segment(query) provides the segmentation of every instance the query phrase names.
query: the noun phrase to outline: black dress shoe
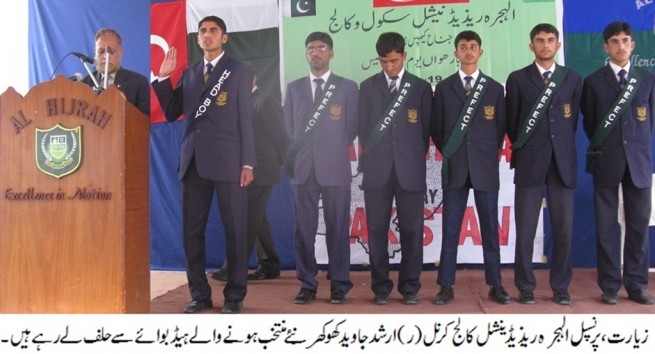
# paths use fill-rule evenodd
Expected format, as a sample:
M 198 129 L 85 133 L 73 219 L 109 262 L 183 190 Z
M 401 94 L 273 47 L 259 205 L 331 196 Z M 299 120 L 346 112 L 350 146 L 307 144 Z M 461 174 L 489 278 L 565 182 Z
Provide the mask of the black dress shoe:
M 601 301 L 606 304 L 613 305 L 617 304 L 618 302 L 618 295 L 616 290 L 604 290 L 601 296 Z
M 389 300 L 389 295 L 385 293 L 376 293 L 374 296 L 374 303 L 377 305 L 384 305 L 388 304 Z
M 402 303 L 406 305 L 416 305 L 420 303 L 420 300 L 417 294 L 415 293 L 404 293 L 403 296 Z
M 270 271 L 265 269 L 261 266 L 259 266 L 256 270 L 256 271 L 250 274 L 248 274 L 248 280 L 257 280 L 276 279 L 280 277 L 280 271 Z
M 331 291 L 331 295 L 330 302 L 332 304 L 341 304 L 345 303 L 346 298 L 346 294 L 342 291 L 337 289 L 335 289 Z
M 243 302 L 241 301 L 231 300 L 227 300 L 224 302 L 224 306 L 220 313 L 224 314 L 236 314 L 241 313 L 243 306 Z
M 209 300 L 194 300 L 190 302 L 187 306 L 184 311 L 186 313 L 194 313 L 213 307 L 213 303 L 211 299 L 207 299 Z
M 213 279 L 224 282 L 228 282 L 227 281 L 228 272 L 226 268 L 221 268 L 216 271 L 210 274 L 210 277 Z
M 533 291 L 529 290 L 521 290 L 519 294 L 518 302 L 522 304 L 535 304 L 536 302 Z
M 294 301 L 295 304 L 306 304 L 310 302 L 316 298 L 316 292 L 309 289 L 304 288 L 303 287 L 295 298 Z
M 454 291 L 452 286 L 442 286 L 439 292 L 435 297 L 433 303 L 439 305 L 443 305 L 448 303 L 454 300 Z
M 553 297 L 553 301 L 558 304 L 563 305 L 567 305 L 571 304 L 571 298 L 567 290 L 565 289 L 559 289 L 554 291 Z
M 505 290 L 502 285 L 495 285 L 490 288 L 488 295 L 489 299 L 496 303 L 501 304 L 511 304 L 512 302 L 511 298 L 507 292 Z
M 647 291 L 643 289 L 638 289 L 640 290 L 633 291 L 628 293 L 628 298 L 631 300 L 640 304 L 647 305 L 651 305 L 655 302 L 652 295 L 650 295 Z

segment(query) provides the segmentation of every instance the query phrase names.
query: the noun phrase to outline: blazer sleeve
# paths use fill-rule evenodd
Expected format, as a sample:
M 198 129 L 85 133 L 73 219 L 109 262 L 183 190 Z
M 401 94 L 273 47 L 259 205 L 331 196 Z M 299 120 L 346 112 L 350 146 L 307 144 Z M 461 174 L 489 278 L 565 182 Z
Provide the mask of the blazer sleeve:
M 583 128 L 587 137 L 591 140 L 595 131 L 596 127 L 596 123 L 595 122 L 597 113 L 595 106 L 595 97 L 594 90 L 591 78 L 588 78 L 584 80 L 582 92 L 581 103 L 580 107 L 583 115 Z
M 505 99 L 502 85 L 499 84 L 496 105 L 496 120 L 498 137 L 498 143 L 499 149 L 502 149 L 502 146 L 507 128 L 507 112 Z
M 237 89 L 239 129 L 241 148 L 241 162 L 242 166 L 249 165 L 247 166 L 256 167 L 256 160 L 252 110 L 252 80 L 253 74 L 244 65 L 242 69 L 238 71 L 240 75 L 236 79 L 238 80 Z
M 431 132 L 431 121 L 433 92 L 431 85 L 427 81 L 423 81 L 421 96 L 421 109 L 424 116 L 422 120 L 423 128 L 423 135 L 425 151 L 427 152 L 429 148 L 429 144 Z
M 134 78 L 137 82 L 137 89 L 136 96 L 135 105 L 140 111 L 149 116 L 150 114 L 150 90 L 147 79 L 140 75 L 138 75 Z
M 180 79 L 176 88 L 172 89 L 172 84 L 170 78 L 160 81 L 156 80 L 152 84 L 153 89 L 163 111 L 167 121 L 171 122 L 176 120 L 183 114 L 183 102 L 182 95 L 184 78 Z
M 289 139 L 283 126 L 283 112 L 280 103 L 268 95 L 263 95 L 263 102 L 262 107 L 258 108 L 268 117 L 260 122 L 265 125 L 264 128 L 270 137 L 280 164 L 283 163 L 289 143 Z
M 510 74 L 506 82 L 506 95 L 505 99 L 507 116 L 507 133 L 509 138 L 512 143 L 516 141 L 517 137 L 517 132 L 519 128 L 520 116 L 519 118 L 520 110 L 520 103 L 521 97 L 519 84 L 516 81 L 515 74 Z
M 358 131 L 359 111 L 359 93 L 358 89 L 357 84 L 353 82 L 348 82 L 349 87 L 347 92 L 346 123 L 347 127 L 346 127 L 348 136 L 347 137 L 350 144 L 354 140 L 357 135 Z
M 444 139 L 444 98 L 442 92 L 444 89 L 443 85 L 437 85 L 435 89 L 434 96 L 432 103 L 431 126 L 431 136 L 434 143 L 436 147 L 439 152 L 443 153 Z

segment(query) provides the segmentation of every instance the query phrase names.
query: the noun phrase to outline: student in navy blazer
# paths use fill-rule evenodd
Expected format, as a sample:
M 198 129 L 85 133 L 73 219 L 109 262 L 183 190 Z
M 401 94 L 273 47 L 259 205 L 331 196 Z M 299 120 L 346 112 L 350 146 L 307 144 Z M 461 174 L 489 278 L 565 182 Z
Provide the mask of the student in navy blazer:
M 273 187 L 280 182 L 280 168 L 284 161 L 289 140 L 286 134 L 283 123 L 283 112 L 281 103 L 270 95 L 260 90 L 257 85 L 257 75 L 255 74 L 253 81 L 253 90 L 252 94 L 253 104 L 253 125 L 255 140 L 255 149 L 257 161 L 257 166 L 253 171 L 256 177 L 248 187 L 248 231 L 247 254 L 250 255 L 255 247 L 258 263 L 256 271 L 248 275 L 248 280 L 259 280 L 280 278 L 281 262 L 276 250 L 267 216 L 268 204 Z M 226 261 L 220 269 L 211 274 L 212 278 L 221 281 L 227 281 L 228 272 Z M 248 62 L 244 62 L 255 73 L 255 66 Z
M 596 131 L 603 128 L 609 110 L 614 111 L 615 102 L 619 96 L 623 97 L 619 74 L 625 74 L 627 91 L 636 84 L 627 80 L 641 74 L 639 86 L 634 92 L 632 100 L 618 120 L 607 136 L 594 151 L 589 152 L 593 159 L 590 171 L 593 175 L 596 224 L 598 284 L 602 291 L 601 301 L 608 304 L 616 304 L 618 300 L 618 291 L 623 284 L 630 299 L 641 304 L 653 304 L 653 296 L 648 293 L 649 263 L 648 231 L 651 212 L 651 195 L 653 167 L 651 144 L 654 124 L 655 94 L 655 75 L 636 66 L 630 60 L 635 45 L 631 26 L 624 22 L 612 22 L 603 31 L 604 47 L 610 58 L 609 63 L 588 76 L 584 82 L 581 108 L 584 116 L 583 125 L 586 134 L 591 141 Z M 620 226 L 618 222 L 619 198 L 619 184 L 622 190 L 625 221 L 625 240 L 623 254 L 623 266 L 621 270 Z
M 369 255 L 372 281 L 371 288 L 374 294 L 374 303 L 382 305 L 387 304 L 394 284 L 389 275 L 388 233 L 390 228 L 392 206 L 395 199 L 402 256 L 399 269 L 398 290 L 403 296 L 403 303 L 411 306 L 420 302 L 418 295 L 421 285 L 419 279 L 423 262 L 424 197 L 426 189 L 426 155 L 429 147 L 432 98 L 432 89 L 430 84 L 405 70 L 403 65 L 407 55 L 404 49 L 405 43 L 402 35 L 394 32 L 380 34 L 376 44 L 376 49 L 382 70 L 363 81 L 360 86 L 360 108 L 359 141 L 362 146 L 369 144 L 370 150 L 360 154 L 360 170 L 363 174 L 363 185 L 368 233 Z M 404 99 L 404 106 L 395 113 L 395 121 L 389 124 L 388 129 L 377 144 L 373 144 L 379 124 L 396 95 L 389 90 L 392 80 L 401 94 L 410 81 L 412 88 Z
M 571 243 L 573 228 L 573 190 L 577 181 L 577 158 L 575 141 L 581 93 L 581 78 L 579 74 L 556 63 L 554 58 L 561 45 L 558 30 L 550 24 L 538 24 L 530 32 L 530 49 L 534 52 L 535 60 L 532 64 L 511 73 L 506 81 L 507 133 L 513 145 L 512 164 L 514 169 L 516 238 L 515 259 L 515 284 L 520 292 L 518 301 L 523 304 L 533 304 L 537 301 L 534 296 L 536 285 L 532 264 L 535 237 L 545 189 L 553 236 L 553 250 L 551 259 L 550 282 L 554 302 L 565 305 L 572 302 L 568 290 L 572 275 L 571 256 Z M 526 122 L 533 122 L 531 111 L 552 76 L 561 74 L 563 70 L 569 70 L 549 105 L 540 115 L 541 119 L 531 128 L 533 133 L 525 145 L 517 149 L 516 144 L 521 132 L 527 130 Z
M 206 275 L 205 231 L 212 197 L 216 193 L 226 239 L 226 255 L 229 272 L 227 282 L 223 292 L 225 300 L 222 313 L 239 313 L 242 308 L 247 286 L 247 197 L 246 188 L 253 180 L 253 168 L 256 164 L 254 137 L 252 122 L 252 71 L 242 63 L 228 56 L 222 49 L 228 38 L 224 21 L 216 16 L 208 16 L 199 21 L 198 42 L 204 53 L 204 59 L 185 68 L 177 87 L 173 89 L 169 77 L 176 67 L 176 51 L 173 46 L 166 55 L 160 69 L 160 79 L 152 84 L 168 121 L 174 121 L 183 114 L 185 121 L 184 134 L 181 144 L 178 176 L 182 182 L 183 192 L 183 239 L 188 279 L 192 301 L 184 311 L 188 313 L 197 312 L 213 306 L 210 287 Z
M 307 304 L 315 299 L 318 286 L 316 278 L 318 270 L 314 247 L 317 235 L 319 216 L 319 204 L 322 205 L 325 227 L 325 239 L 328 256 L 328 278 L 330 282 L 330 302 L 337 305 L 345 302 L 346 295 L 353 285 L 350 279 L 350 232 L 351 168 L 349 148 L 357 133 L 358 94 L 357 85 L 354 81 L 340 77 L 331 72 L 329 63 L 334 55 L 332 38 L 325 32 L 313 32 L 305 39 L 306 57 L 311 73 L 288 84 L 284 106 L 285 126 L 291 141 L 291 151 L 299 147 L 298 153 L 288 157 L 287 166 L 292 176 L 291 183 L 294 187 L 295 213 L 294 242 L 297 276 L 301 283 L 300 291 L 293 301 L 297 304 Z M 318 102 L 323 102 L 323 91 L 329 93 L 330 87 L 336 81 L 338 86 L 327 102 L 326 107 L 306 142 L 301 144 L 310 116 L 314 116 Z
M 109 59 L 107 64 L 109 76 L 113 78 L 113 83 L 123 94 L 125 99 L 146 115 L 150 115 L 150 93 L 147 79 L 142 75 L 133 71 L 123 68 L 121 64 L 123 52 L 121 36 L 116 30 L 109 28 L 102 28 L 96 32 L 94 39 L 95 41 L 95 58 L 97 71 L 92 74 L 101 86 L 103 82 L 101 72 L 103 72 L 106 64 L 106 57 L 105 53 L 109 52 Z M 82 81 L 91 87 L 95 87 L 95 83 L 88 74 Z
M 472 31 L 463 31 L 457 35 L 454 42 L 455 56 L 461 65 L 459 71 L 438 83 L 435 90 L 433 105 L 433 139 L 437 148 L 443 156 L 445 145 L 456 146 L 456 153 L 443 160 L 442 169 L 443 207 L 442 238 L 441 252 L 437 283 L 442 287 L 434 300 L 434 304 L 446 304 L 453 300 L 460 231 L 470 189 L 473 189 L 477 211 L 480 221 L 486 284 L 491 286 L 489 297 L 492 301 L 502 304 L 511 304 L 511 299 L 502 286 L 498 224 L 499 154 L 503 144 L 506 127 L 506 114 L 503 85 L 480 72 L 477 62 L 483 54 L 480 35 Z M 478 101 L 475 113 L 468 121 L 462 113 L 472 108 L 473 104 L 465 105 L 469 97 Z M 458 132 L 465 135 L 458 146 L 449 141 L 457 136 Z M 467 125 L 466 131 L 462 132 L 462 125 Z

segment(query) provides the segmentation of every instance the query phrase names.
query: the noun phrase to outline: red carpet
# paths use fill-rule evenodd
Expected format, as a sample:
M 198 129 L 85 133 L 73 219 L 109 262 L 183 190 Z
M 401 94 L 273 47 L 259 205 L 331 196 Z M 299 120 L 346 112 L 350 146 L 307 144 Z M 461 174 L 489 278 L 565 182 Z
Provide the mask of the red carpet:
M 484 283 L 483 270 L 459 270 L 457 274 L 457 283 L 455 287 L 455 300 L 447 305 L 434 305 L 432 301 L 439 288 L 436 282 L 437 271 L 424 271 L 421 278 L 422 288 L 419 294 L 422 303 L 413 306 L 401 304 L 401 294 L 396 292 L 392 293 L 389 304 L 381 306 L 372 303 L 373 294 L 370 288 L 370 273 L 365 271 L 353 271 L 350 276 L 354 286 L 347 296 L 346 304 L 335 305 L 329 304 L 329 282 L 326 277 L 326 272 L 320 272 L 318 276 L 320 285 L 316 300 L 306 305 L 295 305 L 293 300 L 300 287 L 300 283 L 295 277 L 295 271 L 284 271 L 279 279 L 249 282 L 248 293 L 244 302 L 243 314 L 332 314 L 336 313 L 353 314 L 376 314 L 393 313 L 422 314 L 430 313 L 467 314 L 633 314 L 647 313 L 655 314 L 655 305 L 640 305 L 628 299 L 625 290 L 619 291 L 619 303 L 615 305 L 606 305 L 600 302 L 601 291 L 596 284 L 596 269 L 575 269 L 569 292 L 572 297 L 571 305 L 562 306 L 552 302 L 552 293 L 548 283 L 549 270 L 536 270 L 537 286 L 535 293 L 537 301 L 536 305 L 524 305 L 516 303 L 517 291 L 513 283 L 513 269 L 503 269 L 503 285 L 515 302 L 508 305 L 499 305 L 487 299 L 488 287 Z M 191 299 L 186 284 L 152 300 L 150 313 L 165 314 L 181 313 Z M 214 308 L 204 313 L 219 313 L 223 302 L 222 291 L 224 284 L 209 278 L 213 293 Z M 650 273 L 650 284 L 655 284 L 655 273 Z M 392 279 L 397 282 L 397 272 L 392 272 Z M 653 285 L 648 291 L 655 292 Z

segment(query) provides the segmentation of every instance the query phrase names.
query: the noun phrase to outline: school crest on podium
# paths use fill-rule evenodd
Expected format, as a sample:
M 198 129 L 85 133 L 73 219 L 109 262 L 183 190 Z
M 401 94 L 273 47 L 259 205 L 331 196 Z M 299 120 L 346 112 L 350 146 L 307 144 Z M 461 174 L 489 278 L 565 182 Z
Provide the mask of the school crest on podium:
M 61 178 L 76 171 L 80 165 L 82 157 L 82 126 L 69 129 L 57 124 L 49 129 L 35 129 L 35 151 L 36 163 L 39 170 L 46 174 L 57 178 Z

